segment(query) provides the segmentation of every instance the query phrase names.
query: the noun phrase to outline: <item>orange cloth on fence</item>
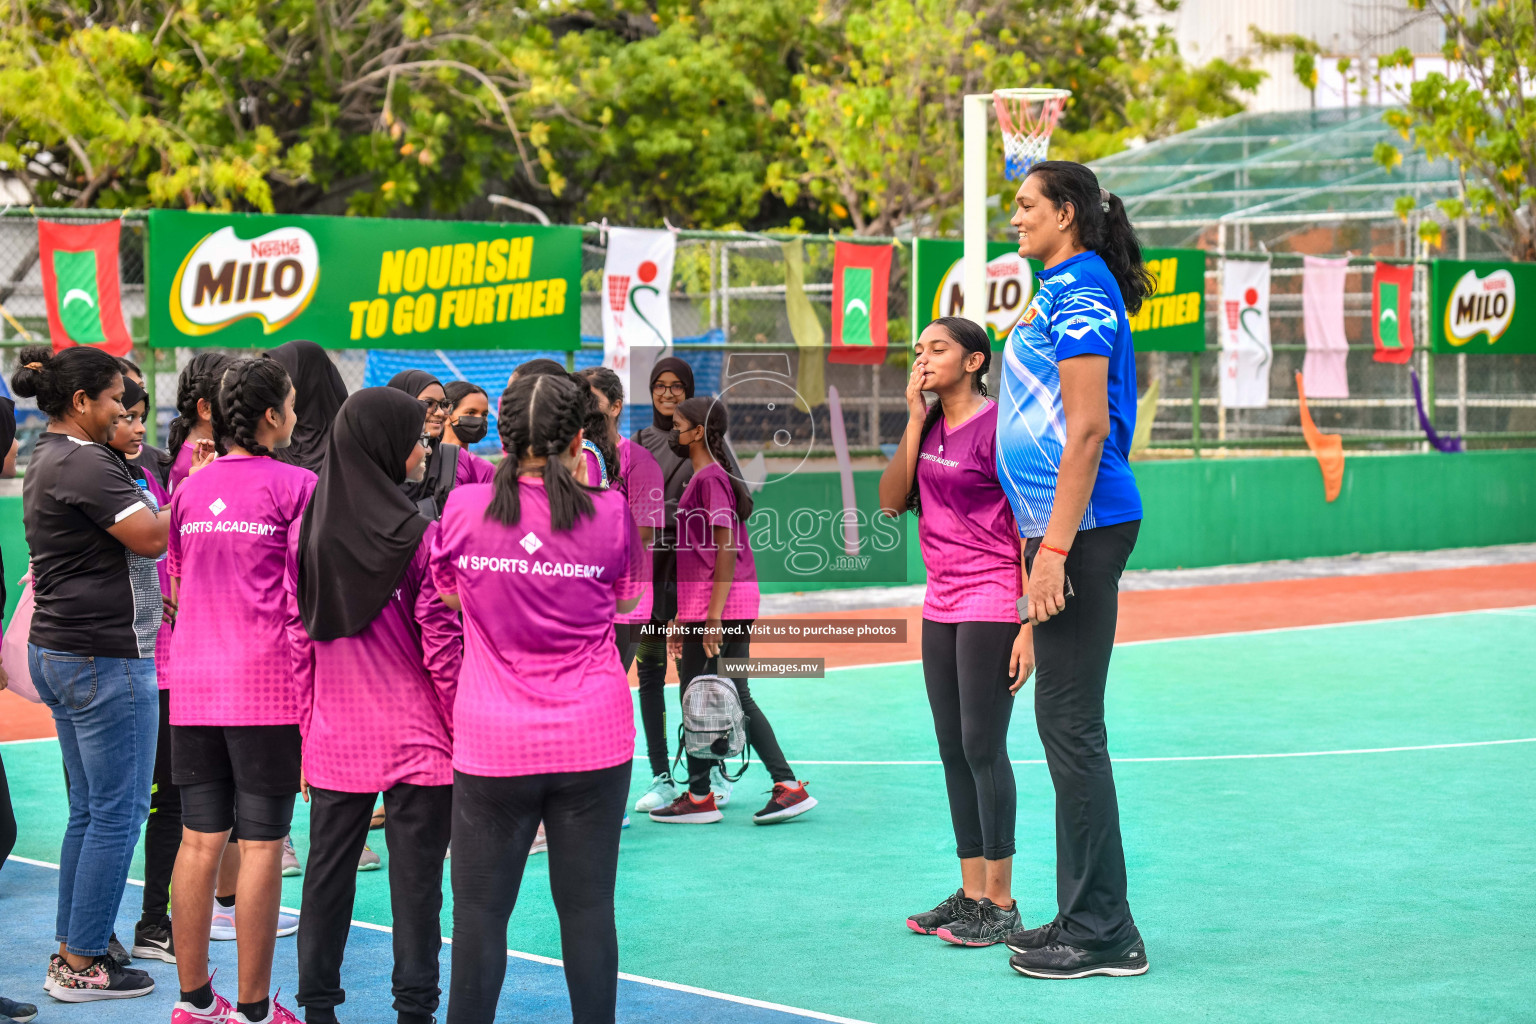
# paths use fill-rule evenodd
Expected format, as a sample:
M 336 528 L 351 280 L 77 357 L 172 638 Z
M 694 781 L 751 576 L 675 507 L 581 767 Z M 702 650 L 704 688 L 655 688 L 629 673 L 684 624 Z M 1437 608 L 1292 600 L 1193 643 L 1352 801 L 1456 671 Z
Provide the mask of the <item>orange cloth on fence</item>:
M 1301 423 L 1306 443 L 1318 461 L 1324 482 L 1326 502 L 1332 502 L 1337 498 L 1342 488 L 1345 460 L 1341 434 L 1322 434 L 1316 426 L 1307 407 L 1302 373 L 1298 372 L 1296 378 Z

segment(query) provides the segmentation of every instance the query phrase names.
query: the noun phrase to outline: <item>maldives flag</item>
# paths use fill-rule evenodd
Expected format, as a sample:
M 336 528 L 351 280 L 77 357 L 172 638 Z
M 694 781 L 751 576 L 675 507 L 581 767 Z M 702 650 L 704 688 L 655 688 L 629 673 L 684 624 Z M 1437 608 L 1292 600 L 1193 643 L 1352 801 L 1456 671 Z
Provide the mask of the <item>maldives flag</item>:
M 129 354 L 133 343 L 123 319 L 120 301 L 118 250 L 121 224 L 116 220 L 95 224 L 64 224 L 38 220 L 39 251 L 50 336 L 54 351 L 77 345 L 97 345 L 116 357 Z
M 842 364 L 878 364 L 884 361 L 888 342 L 887 319 L 887 296 L 893 250 L 892 245 L 869 245 L 838 241 L 835 245 L 832 308 L 832 346 L 827 360 Z
M 1377 262 L 1374 269 L 1372 322 L 1375 347 L 1374 361 L 1387 363 L 1404 364 L 1410 361 L 1413 346 L 1411 323 L 1411 302 L 1413 283 L 1413 267 L 1406 265 L 1392 265 Z

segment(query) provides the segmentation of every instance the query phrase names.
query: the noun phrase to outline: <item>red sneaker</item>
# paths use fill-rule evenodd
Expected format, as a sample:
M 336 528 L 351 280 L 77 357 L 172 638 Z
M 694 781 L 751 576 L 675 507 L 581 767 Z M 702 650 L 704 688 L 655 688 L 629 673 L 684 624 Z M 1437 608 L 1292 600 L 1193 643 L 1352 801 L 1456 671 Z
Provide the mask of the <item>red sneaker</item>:
M 797 782 L 792 785 L 788 783 L 775 783 L 771 798 L 766 806 L 753 817 L 754 823 L 759 825 L 776 823 L 786 821 L 810 810 L 817 805 L 817 800 L 809 795 L 803 782 Z
M 723 819 L 723 813 L 718 809 L 713 792 L 699 800 L 686 791 L 669 805 L 649 812 L 651 820 L 663 823 L 703 824 L 717 822 Z

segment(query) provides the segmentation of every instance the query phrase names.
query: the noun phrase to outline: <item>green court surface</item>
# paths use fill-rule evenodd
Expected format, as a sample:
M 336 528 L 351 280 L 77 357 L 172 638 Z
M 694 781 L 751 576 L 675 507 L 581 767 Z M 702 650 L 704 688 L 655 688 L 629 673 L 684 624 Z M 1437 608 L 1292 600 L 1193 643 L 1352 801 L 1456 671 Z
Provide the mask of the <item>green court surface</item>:
M 821 807 L 789 825 L 760 829 L 749 822 L 768 780 L 754 765 L 719 826 L 660 826 L 639 815 L 623 836 L 618 908 L 623 972 L 799 1008 L 813 1016 L 895 1024 L 932 1022 L 1529 1021 L 1536 1012 L 1536 608 L 1124 645 L 1115 654 L 1107 708 L 1135 912 L 1152 966 L 1145 977 L 1045 983 L 1013 974 L 1003 948 L 966 950 L 908 932 L 904 918 L 939 901 L 959 884 L 944 792 L 918 664 L 829 671 L 826 680 L 754 681 L 753 690 Z M 1020 790 L 1014 888 L 1027 924 L 1054 914 L 1053 800 L 1032 718 L 1032 687 L 1016 704 L 1011 744 Z M 17 854 L 53 862 L 65 819 L 57 750 L 51 741 L 3 747 L 22 830 Z M 562 956 L 543 857 L 533 859 L 508 938 L 510 948 L 547 957 Z M 388 924 L 387 872 L 359 876 L 358 920 Z M 302 857 L 308 841 L 302 804 L 294 835 Z M 301 879 L 290 879 L 284 903 L 298 906 Z M 635 791 L 648 782 L 637 761 Z

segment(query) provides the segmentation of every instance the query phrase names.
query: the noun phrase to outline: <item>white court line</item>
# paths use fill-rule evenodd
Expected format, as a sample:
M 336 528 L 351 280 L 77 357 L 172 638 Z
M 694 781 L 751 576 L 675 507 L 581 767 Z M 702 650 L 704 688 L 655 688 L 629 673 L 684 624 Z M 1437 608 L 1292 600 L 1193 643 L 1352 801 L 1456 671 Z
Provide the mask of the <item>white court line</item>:
M 621 980 L 692 995 L 696 995 L 835 1024 L 871 1024 L 871 1022 L 786 1005 L 628 973 L 619 972 L 617 976 Z M 545 956 L 508 949 L 507 956 L 544 965 L 563 968 L 563 960 Z M 7 859 L 34 866 L 55 870 L 59 870 L 58 864 L 11 854 Z M 351 926 L 392 935 L 392 927 L 352 919 Z M 300 914 L 297 908 L 281 907 L 282 912 Z M 143 887 L 144 881 L 130 878 L 127 883 Z M 444 936 L 440 938 L 444 945 L 452 945 L 451 937 Z

